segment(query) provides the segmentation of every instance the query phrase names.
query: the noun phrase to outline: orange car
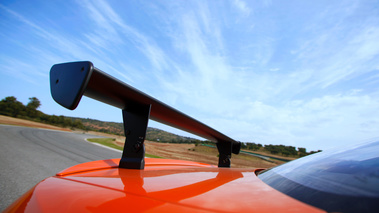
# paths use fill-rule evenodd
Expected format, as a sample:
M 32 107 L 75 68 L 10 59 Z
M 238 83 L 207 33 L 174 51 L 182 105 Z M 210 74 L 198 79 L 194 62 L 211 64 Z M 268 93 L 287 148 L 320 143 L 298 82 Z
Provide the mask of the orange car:
M 317 153 L 282 165 L 269 170 L 229 168 L 232 153 L 238 154 L 240 150 L 240 143 L 151 97 L 108 75 L 94 67 L 91 62 L 72 62 L 53 66 L 50 73 L 51 91 L 53 98 L 65 108 L 75 109 L 83 95 L 99 100 L 122 109 L 126 139 L 122 158 L 90 162 L 77 165 L 60 172 L 55 176 L 45 179 L 7 208 L 4 212 L 379 212 L 379 142 L 370 143 L 334 151 Z M 215 142 L 219 153 L 218 167 L 206 164 L 177 160 L 144 158 L 145 152 L 144 141 L 149 118 L 190 132 Z

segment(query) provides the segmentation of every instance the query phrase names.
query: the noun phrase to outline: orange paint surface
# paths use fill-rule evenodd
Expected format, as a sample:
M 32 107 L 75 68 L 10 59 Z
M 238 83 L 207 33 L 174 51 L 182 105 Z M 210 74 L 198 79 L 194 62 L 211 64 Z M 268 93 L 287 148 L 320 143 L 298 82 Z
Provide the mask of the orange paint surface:
M 42 181 L 33 189 L 9 207 L 5 212 L 107 212 L 119 212 L 123 211 L 138 212 L 325 212 L 316 208 L 300 202 L 279 192 L 262 182 L 255 174 L 253 169 L 218 168 L 210 165 L 186 161 L 146 158 L 145 170 L 135 170 L 121 169 L 117 167 L 119 159 L 99 161 L 81 164 L 62 171 L 55 176 Z

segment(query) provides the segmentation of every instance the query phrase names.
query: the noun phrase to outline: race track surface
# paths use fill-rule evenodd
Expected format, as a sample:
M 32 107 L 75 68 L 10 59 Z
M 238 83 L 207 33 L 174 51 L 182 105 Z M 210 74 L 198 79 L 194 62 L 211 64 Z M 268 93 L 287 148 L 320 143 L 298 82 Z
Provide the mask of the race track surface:
M 95 138 L 99 136 L 58 131 L 15 126 L 0 125 L 0 206 L 0 211 L 2 211 L 16 199 L 42 180 L 53 175 L 62 170 L 77 164 L 97 160 L 108 159 L 121 157 L 121 153 L 119 152 L 104 148 L 85 141 L 85 138 Z

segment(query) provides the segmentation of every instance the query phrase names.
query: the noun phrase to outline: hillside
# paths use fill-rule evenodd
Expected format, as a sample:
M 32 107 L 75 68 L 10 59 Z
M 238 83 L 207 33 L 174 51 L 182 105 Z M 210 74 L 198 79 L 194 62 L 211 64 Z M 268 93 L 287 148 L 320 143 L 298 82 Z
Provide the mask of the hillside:
M 93 119 L 85 118 L 69 117 L 70 119 L 75 120 L 80 120 L 87 131 L 94 131 L 123 136 L 124 132 L 123 124 L 115 122 L 106 122 Z M 200 140 L 188 137 L 181 136 L 162 130 L 156 128 L 148 127 L 146 135 L 146 140 L 153 141 L 169 143 L 199 143 Z
M 10 96 L 0 100 L 0 115 L 2 115 L 30 120 L 46 124 L 49 124 L 65 128 L 75 129 L 79 129 L 87 131 L 93 131 L 122 136 L 124 135 L 123 124 L 115 122 L 105 122 L 93 119 L 86 118 L 68 117 L 64 116 L 48 115 L 38 110 L 41 104 L 39 100 L 35 97 L 29 98 L 30 102 L 26 105 L 25 105 L 18 101 L 16 97 Z M 250 150 L 257 153 L 259 152 L 287 157 L 296 158 L 315 153 L 314 151 L 307 152 L 305 148 L 281 145 L 264 145 L 252 142 L 242 142 L 241 149 Z M 201 141 L 193 138 L 180 136 L 155 128 L 147 128 L 146 140 L 164 143 L 195 144 L 200 144 L 198 143 L 206 144 L 210 141 Z M 319 153 L 321 150 L 315 151 Z

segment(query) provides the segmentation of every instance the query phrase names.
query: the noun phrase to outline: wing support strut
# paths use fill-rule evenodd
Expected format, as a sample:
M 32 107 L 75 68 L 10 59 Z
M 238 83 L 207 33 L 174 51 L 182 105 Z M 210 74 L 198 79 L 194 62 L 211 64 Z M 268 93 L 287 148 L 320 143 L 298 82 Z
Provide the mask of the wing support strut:
M 151 105 L 129 104 L 126 108 L 122 110 L 125 136 L 126 137 L 122 157 L 119 164 L 119 168 L 136 169 L 144 169 L 145 161 L 144 159 L 145 155 L 145 147 L 144 142 L 146 134 L 150 113 Z
M 232 143 L 228 142 L 223 142 L 225 143 L 216 143 L 217 148 L 219 152 L 219 158 L 218 167 L 230 167 L 231 161 L 232 147 Z

